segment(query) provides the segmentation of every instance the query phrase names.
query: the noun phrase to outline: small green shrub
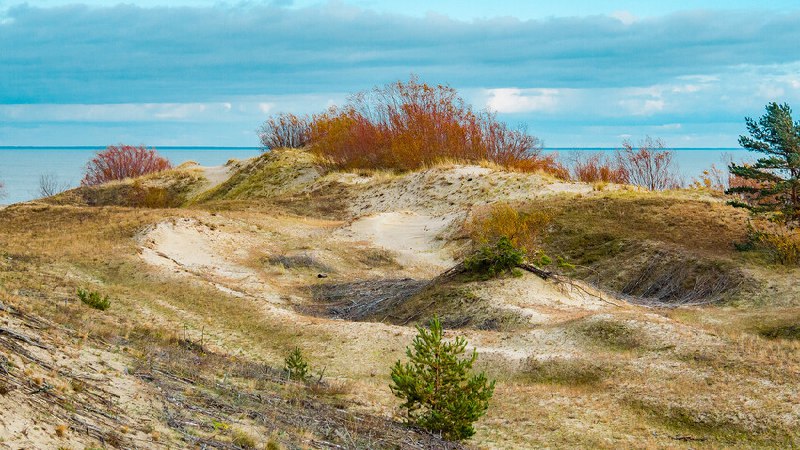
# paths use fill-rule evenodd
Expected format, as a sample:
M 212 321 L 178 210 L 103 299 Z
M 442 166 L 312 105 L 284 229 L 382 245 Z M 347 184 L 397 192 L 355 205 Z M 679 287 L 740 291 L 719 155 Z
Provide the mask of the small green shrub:
M 417 327 L 418 334 L 406 352 L 410 361 L 403 364 L 397 360 L 391 372 L 392 383 L 390 387 L 394 395 L 405 401 L 402 406 L 407 412 L 407 418 L 410 423 L 432 432 L 439 433 L 448 440 L 463 440 L 475 434 L 473 423 L 485 414 L 496 383 L 489 381 L 484 373 L 468 376 L 477 357 L 477 353 L 474 349 L 470 357 L 461 360 L 460 355 L 464 353 L 467 342 L 463 337 L 458 337 L 451 343 L 442 341 L 442 329 L 440 321 L 434 316 L 429 331 L 422 327 Z
M 523 263 L 525 255 L 524 250 L 518 249 L 514 246 L 509 238 L 503 236 L 493 245 L 484 245 L 475 253 L 464 260 L 464 266 L 467 271 L 480 279 L 488 279 L 496 277 L 504 273 L 509 273 L 515 268 Z
M 284 369 L 288 374 L 289 379 L 305 382 L 310 378 L 310 369 L 300 349 L 296 347 L 285 359 L 285 365 Z
M 93 291 L 88 291 L 84 289 L 78 288 L 77 295 L 81 302 L 95 309 L 103 311 L 107 310 L 111 305 L 110 300 L 108 296 L 101 296 L 99 292 Z

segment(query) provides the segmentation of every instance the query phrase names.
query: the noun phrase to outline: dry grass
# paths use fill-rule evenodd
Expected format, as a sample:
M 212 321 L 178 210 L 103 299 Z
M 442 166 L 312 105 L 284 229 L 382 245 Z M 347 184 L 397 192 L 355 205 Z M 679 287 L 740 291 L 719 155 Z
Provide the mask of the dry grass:
M 245 200 L 231 200 L 179 210 L 163 210 L 40 205 L 10 207 L 0 212 L 0 292 L 30 313 L 53 320 L 62 355 L 108 349 L 128 363 L 123 368 L 102 368 L 122 380 L 139 372 L 139 383 L 158 383 L 177 403 L 167 405 L 172 417 L 196 424 L 182 429 L 192 437 L 230 445 L 234 428 L 246 431 L 258 445 L 312 446 L 310 439 L 330 441 L 345 447 L 376 447 L 374 430 L 387 430 L 384 438 L 393 443 L 410 432 L 386 421 L 396 404 L 388 389 L 388 369 L 410 339 L 407 328 L 377 323 L 348 328 L 349 322 L 273 313 L 263 298 L 236 298 L 195 280 L 166 277 L 150 271 L 139 259 L 136 238 L 148 225 L 179 215 L 227 227 L 227 222 L 211 220 L 204 207 L 245 227 L 257 227 L 270 241 L 258 255 L 295 257 L 320 246 L 321 241 L 295 237 L 289 231 L 312 219 L 276 217 L 276 209 Z M 480 356 L 479 365 L 500 381 L 487 416 L 478 425 L 475 446 L 495 448 L 553 447 L 636 448 L 796 447 L 798 443 L 796 402 L 800 372 L 800 343 L 794 336 L 799 315 L 792 291 L 797 272 L 758 265 L 747 269 L 752 276 L 769 282 L 758 295 L 784 298 L 784 306 L 684 308 L 669 310 L 631 308 L 611 309 L 600 316 L 540 326 L 484 326 L 497 312 L 469 294 L 469 285 L 443 286 L 407 305 L 403 318 L 435 311 L 452 314 L 452 326 L 469 316 L 462 330 L 473 342 L 499 350 Z M 588 198 L 551 198 L 524 205 L 546 211 L 554 217 L 544 243 L 595 263 L 606 261 L 623 272 L 635 262 L 620 259 L 622 245 L 631 241 L 681 249 L 674 254 L 726 261 L 739 268 L 752 262 L 723 244 L 739 237 L 744 217 L 718 203 L 680 193 L 603 192 Z M 341 245 L 326 245 L 321 262 L 333 261 L 340 278 L 323 282 L 349 283 L 366 274 L 391 274 L 398 270 L 390 253 Z M 327 367 L 327 385 L 290 386 L 270 378 L 270 368 L 280 366 L 286 349 L 302 345 L 314 367 Z M 73 293 L 80 285 L 112 296 L 115 306 L 102 314 L 79 305 Z M 137 430 L 134 421 L 131 433 L 177 447 L 183 434 L 163 423 L 151 430 Z M 96 389 L 89 378 L 73 383 L 59 379 L 63 392 L 80 396 Z M 282 294 L 304 296 L 298 274 L 290 273 Z M 515 353 L 502 352 L 507 342 L 536 356 L 525 366 Z M 332 437 L 322 429 L 311 429 L 298 416 L 313 417 L 330 430 L 348 430 Z M 49 377 L 45 369 L 25 375 L 33 390 Z M 316 230 L 335 229 L 341 222 L 313 221 Z M 327 191 L 331 198 L 348 198 L 349 187 Z M 226 431 L 215 430 L 211 420 L 231 425 Z M 0 402 L 23 391 L 15 388 L 0 396 Z M 129 434 L 116 432 L 107 436 L 126 442 Z M 302 270 L 307 260 L 284 260 Z M 306 216 L 318 212 L 286 204 Z M 152 362 L 168 375 L 150 370 Z M 326 200 L 310 199 L 322 209 Z M 80 434 L 69 430 L 65 440 Z M 9 317 L 0 312 L 0 324 Z

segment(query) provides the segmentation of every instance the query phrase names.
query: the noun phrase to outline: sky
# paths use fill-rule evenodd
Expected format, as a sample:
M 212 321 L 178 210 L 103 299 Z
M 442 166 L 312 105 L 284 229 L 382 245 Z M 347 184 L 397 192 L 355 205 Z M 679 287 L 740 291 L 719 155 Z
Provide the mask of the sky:
M 745 133 L 744 117 L 759 117 L 769 101 L 800 105 L 800 5 L 795 1 L 698 0 L 687 2 L 639 0 L 607 2 L 583 0 L 535 1 L 406 0 L 398 2 L 285 0 L 232 2 L 171 0 L 108 1 L 52 0 L 26 2 L 0 0 L 0 146 L 107 145 L 121 142 L 157 146 L 258 146 L 257 127 L 271 114 L 282 112 L 312 113 L 346 101 L 348 94 L 417 74 L 423 81 L 453 85 L 476 109 L 491 109 L 511 125 L 524 125 L 548 147 L 616 147 L 626 138 L 635 142 L 647 136 L 660 137 L 671 147 L 736 147 L 738 135 Z

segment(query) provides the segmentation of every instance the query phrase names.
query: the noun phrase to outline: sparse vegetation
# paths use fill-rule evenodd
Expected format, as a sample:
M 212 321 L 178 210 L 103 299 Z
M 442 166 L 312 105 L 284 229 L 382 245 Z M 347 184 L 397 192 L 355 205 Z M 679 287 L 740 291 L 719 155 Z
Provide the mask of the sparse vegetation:
M 69 188 L 69 183 L 61 181 L 56 174 L 52 172 L 48 172 L 40 175 L 39 182 L 39 195 L 42 197 L 50 197 L 66 190 Z
M 610 367 L 581 358 L 557 358 L 539 359 L 535 357 L 529 357 L 523 364 L 521 371 L 522 379 L 537 383 L 548 383 L 571 386 L 595 385 L 604 380 L 613 371 Z
M 103 311 L 107 310 L 111 306 L 111 302 L 109 296 L 102 296 L 99 292 L 95 291 L 89 291 L 80 287 L 77 291 L 77 295 L 80 301 L 85 304 L 95 309 Z
M 587 321 L 578 325 L 577 330 L 580 334 L 591 341 L 600 345 L 619 350 L 632 350 L 640 348 L 645 345 L 646 339 L 641 331 L 624 322 L 602 318 Z
M 405 410 L 408 421 L 429 431 L 440 434 L 450 440 L 460 440 L 468 438 L 475 434 L 473 423 L 485 414 L 496 383 L 488 380 L 483 373 L 470 376 L 470 370 L 477 357 L 477 352 L 473 351 L 472 355 L 464 359 L 459 358 L 465 351 L 467 343 L 463 337 L 457 337 L 454 342 L 443 342 L 443 332 L 440 321 L 434 317 L 430 324 L 430 331 L 418 326 L 416 336 L 411 347 L 405 351 L 410 361 L 404 364 L 398 360 L 392 369 L 391 391 L 404 402 L 402 406 Z

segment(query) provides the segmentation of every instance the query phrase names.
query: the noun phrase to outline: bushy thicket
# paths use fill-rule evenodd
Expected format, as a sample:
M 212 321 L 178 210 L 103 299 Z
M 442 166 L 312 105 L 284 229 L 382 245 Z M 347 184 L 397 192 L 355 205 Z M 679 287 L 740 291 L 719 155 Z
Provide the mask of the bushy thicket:
M 405 363 L 397 361 L 391 372 L 392 383 L 390 387 L 393 393 L 405 402 L 401 405 L 406 411 L 409 422 L 422 428 L 441 435 L 448 440 L 459 440 L 471 437 L 475 432 L 473 423 L 486 413 L 495 385 L 495 381 L 489 381 L 484 373 L 471 374 L 471 369 L 477 357 L 476 351 L 466 358 L 460 358 L 465 352 L 467 341 L 462 337 L 458 337 L 452 342 L 443 342 L 443 331 L 439 319 L 434 317 L 430 325 L 430 330 L 417 326 L 418 333 L 413 342 L 406 352 L 409 361 Z
M 92 186 L 115 180 L 119 180 L 136 177 L 169 169 L 173 166 L 166 158 L 161 157 L 155 149 L 142 146 L 134 146 L 121 144 L 109 146 L 104 150 L 97 153 L 95 157 L 87 163 L 84 176 L 81 184 L 85 186 Z
M 261 128 L 262 143 L 267 147 L 295 147 L 308 145 L 313 152 L 325 158 L 336 168 L 387 169 L 411 170 L 446 160 L 471 162 L 488 161 L 507 167 L 525 171 L 543 171 L 566 178 L 569 174 L 553 155 L 543 155 L 539 139 L 522 129 L 512 129 L 498 120 L 493 113 L 476 111 L 462 99 L 454 88 L 444 85 L 430 85 L 412 77 L 408 82 L 399 81 L 352 95 L 347 104 L 309 117 L 298 117 L 291 114 L 280 114 L 267 120 Z

